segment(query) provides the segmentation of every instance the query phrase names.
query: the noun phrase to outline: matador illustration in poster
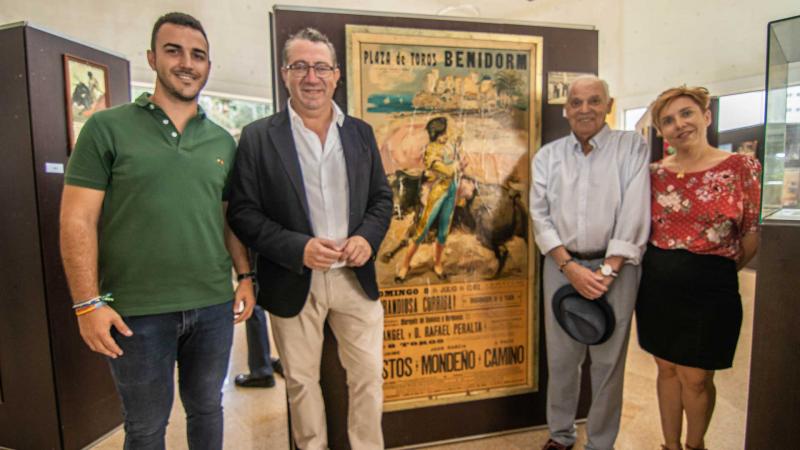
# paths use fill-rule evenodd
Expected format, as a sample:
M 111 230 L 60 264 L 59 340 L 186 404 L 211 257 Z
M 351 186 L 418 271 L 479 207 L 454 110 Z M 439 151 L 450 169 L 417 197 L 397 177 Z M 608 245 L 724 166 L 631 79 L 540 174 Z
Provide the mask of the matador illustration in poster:
M 387 237 L 376 257 L 381 299 L 385 312 L 384 359 L 384 391 L 387 410 L 399 409 L 529 392 L 536 389 L 536 361 L 538 354 L 535 261 L 528 214 L 530 161 L 539 143 L 541 83 L 541 37 L 374 27 L 348 26 L 348 110 L 372 124 L 394 197 L 394 214 Z

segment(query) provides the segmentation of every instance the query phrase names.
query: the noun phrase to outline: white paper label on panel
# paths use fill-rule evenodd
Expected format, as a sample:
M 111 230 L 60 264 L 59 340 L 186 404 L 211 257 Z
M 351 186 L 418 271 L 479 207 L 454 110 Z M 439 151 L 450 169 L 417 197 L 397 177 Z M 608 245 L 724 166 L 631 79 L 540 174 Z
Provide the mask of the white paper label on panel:
M 63 174 L 64 172 L 64 164 L 60 163 L 51 163 L 47 162 L 49 163 L 45 163 L 45 172 L 48 173 Z

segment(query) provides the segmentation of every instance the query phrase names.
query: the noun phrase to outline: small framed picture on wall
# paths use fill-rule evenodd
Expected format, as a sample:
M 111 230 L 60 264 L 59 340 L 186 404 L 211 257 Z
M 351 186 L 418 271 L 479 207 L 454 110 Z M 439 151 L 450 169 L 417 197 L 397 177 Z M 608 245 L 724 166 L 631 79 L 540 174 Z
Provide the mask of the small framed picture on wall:
M 68 139 L 68 152 L 71 153 L 81 129 L 91 115 L 110 106 L 110 96 L 108 90 L 108 67 L 104 65 L 68 54 L 64 54 L 64 68 Z

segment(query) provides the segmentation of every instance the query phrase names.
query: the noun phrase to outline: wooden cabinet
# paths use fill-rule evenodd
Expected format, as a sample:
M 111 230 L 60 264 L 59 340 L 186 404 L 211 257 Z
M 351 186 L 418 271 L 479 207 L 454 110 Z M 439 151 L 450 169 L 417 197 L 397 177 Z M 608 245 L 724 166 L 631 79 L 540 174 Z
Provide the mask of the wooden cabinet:
M 796 448 L 800 439 L 800 428 L 796 425 L 800 419 L 800 353 L 800 328 L 797 323 L 800 316 L 800 303 L 798 297 L 800 290 L 800 278 L 795 270 L 800 259 L 800 225 L 765 223 L 762 227 L 759 255 L 759 269 L 756 284 L 753 336 L 747 416 L 745 449 Z
M 125 59 L 67 39 L 23 23 L 0 27 L 0 88 L 2 103 L 0 110 L 0 265 L 0 447 L 19 449 L 76 449 L 85 447 L 122 423 L 120 404 L 106 360 L 86 348 L 79 335 L 60 259 L 58 231 L 59 204 L 63 183 L 63 169 L 68 159 L 68 139 L 63 55 L 68 54 L 107 66 L 111 106 L 126 102 L 130 99 L 129 63 Z

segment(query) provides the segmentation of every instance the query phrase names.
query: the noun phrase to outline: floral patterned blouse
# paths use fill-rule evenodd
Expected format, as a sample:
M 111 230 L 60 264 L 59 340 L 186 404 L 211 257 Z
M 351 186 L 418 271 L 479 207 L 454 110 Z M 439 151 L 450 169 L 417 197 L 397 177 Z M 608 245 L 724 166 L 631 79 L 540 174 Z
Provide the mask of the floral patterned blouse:
M 666 170 L 660 162 L 651 164 L 651 219 L 652 223 L 650 244 L 663 249 L 683 249 L 699 254 L 713 254 L 737 260 L 740 252 L 740 240 L 746 234 L 758 231 L 760 200 L 760 176 L 761 166 L 759 161 L 749 156 L 734 154 L 715 166 L 704 171 L 685 173 L 684 177 L 679 178 L 677 173 Z

